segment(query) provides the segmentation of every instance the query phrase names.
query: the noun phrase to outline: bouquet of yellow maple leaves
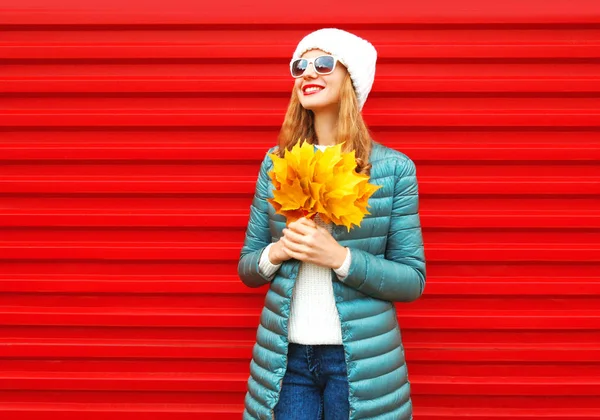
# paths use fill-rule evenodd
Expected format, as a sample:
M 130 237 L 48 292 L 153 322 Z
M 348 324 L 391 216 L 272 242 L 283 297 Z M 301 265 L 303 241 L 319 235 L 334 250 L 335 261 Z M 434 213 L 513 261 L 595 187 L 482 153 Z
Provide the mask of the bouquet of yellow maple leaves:
M 273 168 L 268 174 L 274 185 L 273 198 L 266 200 L 272 204 L 278 214 L 285 216 L 288 224 L 303 217 L 312 218 L 318 213 L 324 222 L 346 226 L 349 232 L 353 224 L 359 226 L 365 214 L 370 214 L 367 210 L 368 200 L 381 186 L 370 184 L 368 175 L 356 173 L 355 151 L 342 153 L 342 143 L 327 148 L 323 151 L 314 149 L 313 145 L 305 141 L 296 143 L 291 151 L 286 149 L 282 158 L 273 153 L 269 154 L 273 162 Z

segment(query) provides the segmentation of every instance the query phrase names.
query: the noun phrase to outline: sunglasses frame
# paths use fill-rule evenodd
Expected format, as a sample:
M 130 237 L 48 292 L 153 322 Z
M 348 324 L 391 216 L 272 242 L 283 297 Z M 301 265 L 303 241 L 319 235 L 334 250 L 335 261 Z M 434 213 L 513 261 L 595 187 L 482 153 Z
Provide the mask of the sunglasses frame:
M 298 78 L 303 77 L 306 72 L 311 64 L 313 65 L 313 68 L 317 74 L 322 75 L 328 75 L 334 72 L 337 64 L 341 60 L 337 56 L 330 54 L 324 54 L 319 56 L 311 58 L 295 58 L 290 61 L 290 73 L 293 78 Z M 318 59 L 322 57 L 332 57 L 334 60 L 332 70 L 329 72 L 319 72 L 314 64 L 314 62 Z M 307 64 L 305 69 L 303 73 L 297 76 L 293 75 L 293 66 L 295 62 L 300 60 L 307 60 Z

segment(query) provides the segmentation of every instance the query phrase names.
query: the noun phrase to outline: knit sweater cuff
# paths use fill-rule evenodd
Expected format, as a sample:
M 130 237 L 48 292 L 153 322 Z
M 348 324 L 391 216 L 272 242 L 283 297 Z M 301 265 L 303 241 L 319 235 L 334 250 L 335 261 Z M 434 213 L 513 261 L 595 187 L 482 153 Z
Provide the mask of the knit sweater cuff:
M 261 255 L 259 262 L 259 268 L 262 274 L 271 281 L 274 277 L 276 271 L 280 268 L 281 264 L 274 264 L 270 262 L 269 256 L 269 252 L 270 248 L 275 244 L 271 243 L 265 248 Z
M 346 246 L 347 252 L 346 257 L 344 261 L 340 267 L 334 270 L 340 280 L 341 280 L 347 276 L 348 274 L 351 262 L 351 254 L 350 249 Z

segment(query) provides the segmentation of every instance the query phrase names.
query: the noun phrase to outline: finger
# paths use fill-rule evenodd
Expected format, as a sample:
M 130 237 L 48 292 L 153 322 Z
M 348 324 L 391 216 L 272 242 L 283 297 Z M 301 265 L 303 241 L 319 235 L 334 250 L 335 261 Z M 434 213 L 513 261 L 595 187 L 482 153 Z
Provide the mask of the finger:
M 303 241 L 304 235 L 300 234 L 289 229 L 284 228 L 282 232 L 285 238 L 293 242 L 299 243 L 299 244 L 303 243 Z
M 312 235 L 316 229 L 316 227 L 311 226 L 304 223 L 296 223 L 294 226 L 290 225 L 289 228 L 295 232 L 296 232 L 303 235 Z
M 298 252 L 295 251 L 291 249 L 284 244 L 282 244 L 282 247 L 286 254 L 292 258 L 303 261 L 303 257 L 302 253 Z
M 290 257 L 292 258 L 296 258 L 297 260 L 295 253 L 293 251 L 286 247 L 286 245 L 282 244 L 282 248 L 285 253 Z
M 316 227 L 317 225 L 315 221 L 313 219 L 305 217 L 303 217 L 297 221 L 300 223 L 309 226 Z
M 305 247 L 301 244 L 296 243 L 284 237 L 282 237 L 282 242 L 285 247 L 293 252 L 298 253 L 302 253 L 305 251 Z

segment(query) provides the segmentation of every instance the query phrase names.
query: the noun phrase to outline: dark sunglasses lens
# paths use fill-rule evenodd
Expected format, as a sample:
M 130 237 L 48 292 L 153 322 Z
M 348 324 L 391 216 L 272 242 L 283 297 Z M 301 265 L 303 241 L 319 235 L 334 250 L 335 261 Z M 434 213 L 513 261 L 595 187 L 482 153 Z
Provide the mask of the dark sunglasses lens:
M 291 67 L 291 71 L 293 76 L 301 76 L 304 72 L 306 70 L 307 66 L 308 63 L 306 59 L 298 59 L 293 62 Z
M 329 73 L 333 71 L 334 65 L 335 62 L 333 57 L 331 56 L 320 56 L 322 57 L 318 57 L 315 61 L 315 68 L 317 72 L 322 73 Z

